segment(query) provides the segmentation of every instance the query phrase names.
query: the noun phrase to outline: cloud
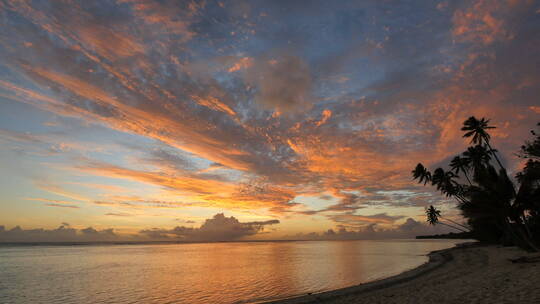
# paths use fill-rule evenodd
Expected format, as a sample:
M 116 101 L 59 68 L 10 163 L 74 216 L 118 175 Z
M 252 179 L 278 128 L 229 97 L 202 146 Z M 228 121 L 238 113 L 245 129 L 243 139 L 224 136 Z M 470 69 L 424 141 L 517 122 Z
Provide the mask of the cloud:
M 274 216 L 324 216 L 333 221 L 352 220 L 363 209 L 377 207 L 406 207 L 416 211 L 427 204 L 445 203 L 445 199 L 428 189 L 415 185 L 408 173 L 420 161 L 430 167 L 462 150 L 467 142 L 461 138 L 460 125 L 469 115 L 489 117 L 498 128 L 493 131 L 493 144 L 508 157 L 509 168 L 519 168 L 519 162 L 511 157 L 537 120 L 540 74 L 536 64 L 540 46 L 538 6 L 534 1 L 449 1 L 439 5 L 425 3 L 345 2 L 337 4 L 321 1 L 309 6 L 289 2 L 221 5 L 217 2 L 198 4 L 193 2 L 124 0 L 97 4 L 89 1 L 72 2 L 4 1 L 1 10 L 6 21 L 0 38 L 0 98 L 7 100 L 0 116 L 10 130 L 0 130 L 2 149 L 17 151 L 16 158 L 43 177 L 33 187 L 80 202 L 94 203 L 106 208 L 179 208 L 190 206 L 251 210 Z M 20 112 L 39 123 L 62 117 L 62 125 L 36 131 L 34 124 L 21 125 L 15 122 Z M 331 197 L 330 206 L 313 209 L 294 200 L 299 196 L 315 197 L 323 193 Z M 127 196 L 115 192 L 137 192 L 141 182 L 162 192 Z M 88 197 L 77 190 L 73 180 L 81 182 L 101 191 Z M 104 144 L 112 139 L 132 144 L 120 153 Z M 362 219 L 394 226 L 397 221 L 382 216 Z M 95 179 L 105 179 L 119 186 L 99 187 Z M 80 143 L 78 137 L 96 138 L 96 144 Z M 44 201 L 52 206 L 69 204 Z
M 509 27 L 504 18 L 500 18 L 500 14 L 504 14 L 505 11 L 512 10 L 512 6 L 514 6 L 521 1 L 510 1 L 504 2 L 489 0 L 481 0 L 473 3 L 468 7 L 462 10 L 456 10 L 453 17 L 454 28 L 452 34 L 459 39 L 469 41 L 479 41 L 486 45 L 490 44 L 499 40 L 507 40 L 513 38 L 513 34 L 509 31 Z
M 87 202 L 91 201 L 90 199 L 77 193 L 74 193 L 63 188 L 63 187 L 53 184 L 49 183 L 48 181 L 36 180 L 34 182 L 38 188 L 42 190 L 50 193 L 53 194 L 72 199 L 78 201 Z M 62 201 L 53 201 L 53 203 L 59 203 Z M 47 200 L 43 200 L 42 198 L 42 201 L 49 201 Z M 36 199 L 30 199 L 33 200 L 38 200 Z
M 311 93 L 312 80 L 308 65 L 300 58 L 296 56 L 286 54 L 274 56 L 266 56 L 255 61 L 255 64 L 246 72 L 247 81 L 256 87 L 257 92 L 255 100 L 265 108 L 285 113 L 300 111 L 311 108 L 313 100 Z
M 367 216 L 350 214 L 346 214 L 332 215 L 330 216 L 335 222 L 340 223 L 346 223 L 364 224 L 370 223 L 387 224 L 392 224 L 396 221 L 400 219 L 404 218 L 404 216 L 391 216 L 386 213 L 381 213 Z
M 61 226 L 55 229 L 45 229 L 41 228 L 33 229 L 23 229 L 18 226 L 8 230 L 4 226 L 0 226 L 0 242 L 34 243 L 45 242 L 88 242 L 111 241 L 115 241 L 119 239 L 112 229 L 97 230 L 91 227 L 79 229 L 72 228 L 64 223 Z
M 242 223 L 233 217 L 227 217 L 222 213 L 218 213 L 212 218 L 207 220 L 198 228 L 179 226 L 169 230 L 156 228 L 143 230 L 139 233 L 154 239 L 171 239 L 183 241 L 229 241 L 256 234 L 263 230 L 264 226 L 278 224 L 280 220 L 274 220 L 251 222 Z
M 136 170 L 120 167 L 105 163 L 92 161 L 78 167 L 79 172 L 89 173 L 104 177 L 125 179 L 159 186 L 162 187 L 172 194 L 186 196 L 189 198 L 189 202 L 184 204 L 177 204 L 177 206 L 197 204 L 203 206 L 214 206 L 231 207 L 242 209 L 257 207 L 262 208 L 275 208 L 288 209 L 293 206 L 289 202 L 293 196 L 293 192 L 289 190 L 269 185 L 257 191 L 253 191 L 251 187 L 246 188 L 241 185 L 228 181 L 215 180 L 204 175 L 193 174 L 186 171 L 180 170 L 171 172 L 149 171 Z M 47 191 L 66 196 L 71 194 L 53 188 L 47 187 Z M 166 204 L 158 201 L 159 205 Z M 99 201 L 102 205 L 105 202 Z M 170 204 L 171 207 L 175 204 Z M 142 201 L 138 199 L 135 201 Z
M 54 207 L 66 208 L 79 209 L 80 207 L 76 205 L 68 205 L 62 204 L 50 203 L 46 203 L 45 206 Z
M 251 67 L 253 64 L 253 59 L 249 57 L 242 57 L 229 68 L 228 71 L 229 72 L 231 73 L 234 72 Z
M 128 217 L 133 216 L 132 214 L 123 212 L 110 212 L 105 214 L 106 216 L 123 217 Z
M 65 223 L 55 229 L 45 229 L 41 228 L 31 229 L 23 229 L 18 226 L 8 230 L 4 226 L 0 226 L 0 243 L 5 242 L 23 243 L 28 242 L 103 242 L 126 241 L 136 242 L 153 241 L 163 241 L 210 242 L 240 240 L 244 237 L 255 235 L 262 232 L 266 226 L 279 224 L 281 222 L 275 219 L 263 221 L 243 222 L 238 221 L 234 216 L 227 217 L 222 213 L 218 213 L 211 218 L 206 220 L 199 228 L 178 226 L 171 229 L 159 228 L 145 229 L 136 234 L 116 234 L 112 228 L 99 230 L 92 227 L 80 229 L 72 228 L 69 224 Z M 133 215 L 126 213 L 107 213 L 106 216 L 124 217 Z M 191 224 L 196 222 L 190 220 L 181 220 L 186 223 Z
M 375 239 L 404 239 L 413 238 L 419 235 L 427 235 L 442 234 L 456 231 L 440 225 L 436 226 L 429 226 L 426 224 L 421 223 L 411 218 L 407 218 L 407 220 L 402 224 L 394 228 L 387 229 L 378 227 L 376 223 L 374 223 L 352 230 L 343 227 L 336 231 L 332 229 L 327 230 L 326 232 L 318 233 L 314 232 L 310 233 L 302 233 L 295 235 L 290 235 L 285 238 L 287 239 L 304 240 L 352 240 Z
M 73 202 L 69 201 L 59 200 L 54 200 L 43 198 L 24 198 L 25 200 L 36 201 L 45 203 L 45 206 L 55 207 L 66 208 L 79 209 L 80 207 Z M 64 226 L 68 226 L 70 225 L 66 225 Z

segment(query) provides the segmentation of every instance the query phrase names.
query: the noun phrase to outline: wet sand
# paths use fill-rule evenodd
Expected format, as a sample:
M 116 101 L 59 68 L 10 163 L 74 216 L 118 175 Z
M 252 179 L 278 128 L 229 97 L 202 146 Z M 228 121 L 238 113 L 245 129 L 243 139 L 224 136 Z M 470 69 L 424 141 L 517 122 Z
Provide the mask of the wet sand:
M 355 303 L 440 303 L 540 303 L 540 263 L 512 263 L 509 259 L 534 255 L 514 247 L 507 247 L 466 244 L 453 248 L 431 253 L 429 262 L 415 269 L 390 278 L 337 290 L 271 302 L 275 304 L 324 303 L 338 304 Z

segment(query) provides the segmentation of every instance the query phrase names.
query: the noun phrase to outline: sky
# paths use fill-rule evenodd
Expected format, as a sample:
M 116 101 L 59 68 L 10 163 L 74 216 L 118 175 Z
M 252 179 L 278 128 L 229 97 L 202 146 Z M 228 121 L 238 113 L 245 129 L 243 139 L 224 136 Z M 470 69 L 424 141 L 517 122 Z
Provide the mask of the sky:
M 419 161 L 430 168 L 441 166 L 469 145 L 459 128 L 468 116 L 491 118 L 493 145 L 512 174 L 523 165 L 515 154 L 540 118 L 540 2 L 523 0 L 429 1 L 175 1 L 132 0 L 102 1 L 4 1 L 0 1 L 0 240 L 53 240 L 154 239 L 177 238 L 191 240 L 408 237 L 448 230 L 425 225 L 424 208 L 434 203 L 447 217 L 461 220 L 454 202 L 412 180 L 410 172 Z

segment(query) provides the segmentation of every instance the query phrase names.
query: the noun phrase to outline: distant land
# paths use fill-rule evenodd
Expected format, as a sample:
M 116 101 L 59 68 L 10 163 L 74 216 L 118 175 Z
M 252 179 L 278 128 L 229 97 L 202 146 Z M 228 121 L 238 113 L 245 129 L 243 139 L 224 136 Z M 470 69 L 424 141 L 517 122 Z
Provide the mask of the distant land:
M 416 236 L 416 239 L 474 239 L 474 237 L 473 233 L 469 232 L 462 232 L 458 233 L 450 232 L 451 233 L 444 234 L 426 235 Z

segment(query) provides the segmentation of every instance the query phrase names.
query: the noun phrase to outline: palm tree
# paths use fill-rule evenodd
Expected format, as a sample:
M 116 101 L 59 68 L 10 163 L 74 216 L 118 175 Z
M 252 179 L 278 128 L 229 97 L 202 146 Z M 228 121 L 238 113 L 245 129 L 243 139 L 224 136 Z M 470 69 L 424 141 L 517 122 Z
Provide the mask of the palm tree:
M 418 179 L 419 181 L 417 182 L 421 183 L 423 182 L 425 186 L 428 182 L 431 182 L 432 178 L 431 172 L 430 172 L 420 163 L 419 163 L 412 172 L 414 180 Z
M 489 152 L 492 153 L 495 158 L 501 169 L 505 169 L 502 165 L 496 154 L 496 150 L 493 149 L 490 144 L 490 136 L 487 130 L 489 129 L 493 129 L 497 128 L 493 126 L 489 126 L 489 119 L 482 118 L 479 120 L 475 117 L 471 115 L 463 124 L 461 130 L 467 132 L 462 136 L 466 138 L 472 137 L 471 142 L 478 145 L 482 145 L 482 143 L 485 143 L 489 149 Z
M 441 224 L 461 231 L 463 232 L 467 232 L 469 231 L 463 229 L 440 221 L 439 218 L 440 217 L 442 218 L 440 210 L 436 209 L 433 205 L 430 205 L 426 210 L 427 222 L 431 225 Z M 445 219 L 451 222 L 464 228 L 469 228 L 460 224 L 449 219 Z
M 477 181 L 479 174 L 486 169 L 491 159 L 491 156 L 488 151 L 483 145 L 477 145 L 473 147 L 468 147 L 466 151 L 462 153 L 463 162 L 468 163 L 473 170 L 473 180 Z
M 519 183 L 519 187 L 515 199 L 513 206 L 516 211 L 521 217 L 528 236 L 532 237 L 533 235 L 532 230 L 536 230 L 540 232 L 540 162 L 529 158 L 522 172 L 519 173 L 515 176 Z M 540 235 L 537 237 L 540 242 Z
M 464 124 L 462 130 L 466 132 L 463 137 L 471 137 L 471 143 L 475 144 L 460 155 L 453 158 L 450 164 L 450 172 L 438 167 L 432 174 L 420 163 L 412 172 L 414 178 L 425 185 L 429 182 L 448 197 L 453 197 L 458 200 L 460 210 L 477 239 L 514 245 L 540 252 L 540 183 L 540 135 L 532 130 L 533 140 L 525 142 L 518 156 L 528 160 L 523 171 L 517 174 L 516 179 L 519 187 L 516 192 L 516 187 L 498 158 L 497 151 L 490 146 L 490 136 L 486 130 L 495 128 L 489 125 L 489 120 L 483 118 L 479 120 L 471 116 Z M 435 225 L 439 223 L 463 231 L 457 227 L 470 228 L 446 218 L 451 224 L 441 222 L 442 217 L 439 210 L 430 205 L 426 210 L 429 224 Z M 470 185 L 461 184 L 458 178 L 462 171 Z M 491 162 L 494 157 L 497 161 L 499 169 L 495 169 Z M 472 173 L 472 179 L 467 175 Z
M 431 205 L 427 208 L 426 209 L 427 221 L 430 225 L 434 225 L 438 223 L 439 222 L 438 217 L 440 215 L 440 211 L 436 209 L 433 205 Z
M 531 134 L 535 137 L 532 141 L 527 140 L 524 145 L 521 146 L 521 150 L 518 156 L 522 157 L 520 158 L 531 159 L 536 161 L 540 161 L 540 134 L 533 130 L 530 130 Z M 536 125 L 540 127 L 540 122 Z
M 470 163 L 469 159 L 467 159 L 463 158 L 458 155 L 459 156 L 456 156 L 451 160 L 450 165 L 451 168 L 454 173 L 459 174 L 461 171 L 465 176 L 470 185 L 472 186 L 472 184 L 469 178 L 467 173 L 470 167 Z
M 465 196 L 466 188 L 462 185 L 458 183 L 455 179 L 457 175 L 450 171 L 445 171 L 441 168 L 437 168 L 433 174 L 432 181 L 432 185 L 436 186 L 437 190 L 438 190 L 447 197 L 454 197 L 459 203 L 463 203 L 467 200 Z
M 441 168 L 437 168 L 434 172 L 432 178 L 432 185 L 436 186 L 438 191 L 439 190 L 448 197 L 453 195 L 459 194 L 459 190 L 458 183 L 453 179 L 457 177 L 453 172 L 449 171 L 445 171 L 445 170 Z
M 459 206 L 462 211 L 464 216 L 469 219 L 469 224 L 482 234 L 490 234 L 498 230 L 503 233 L 508 237 L 511 237 L 515 244 L 537 251 L 539 250 L 532 239 L 532 235 L 527 226 L 526 216 L 524 215 L 522 202 L 520 197 L 516 197 L 516 193 L 512 182 L 503 168 L 498 171 L 492 166 L 488 164 L 476 177 L 477 186 L 473 186 L 469 188 L 466 194 L 468 200 Z M 523 199 L 528 201 L 527 193 L 520 188 L 520 192 L 524 194 Z
M 437 188 L 437 190 L 439 190 L 443 191 L 444 189 L 444 182 L 446 173 L 445 173 L 444 169 L 440 168 L 436 168 L 434 172 L 432 178 L 432 185 L 436 186 Z

